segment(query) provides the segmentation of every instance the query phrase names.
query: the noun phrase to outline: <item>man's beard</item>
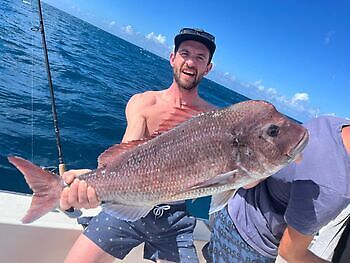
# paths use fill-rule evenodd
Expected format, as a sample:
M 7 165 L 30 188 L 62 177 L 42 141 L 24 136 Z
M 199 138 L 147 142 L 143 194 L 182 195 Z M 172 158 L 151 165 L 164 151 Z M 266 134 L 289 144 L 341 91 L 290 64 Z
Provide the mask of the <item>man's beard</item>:
M 199 76 L 196 80 L 195 78 L 192 82 L 185 82 L 180 79 L 180 76 L 181 72 L 174 69 L 173 71 L 173 75 L 176 83 L 177 83 L 180 88 L 187 90 L 191 90 L 195 88 L 199 85 L 200 82 L 203 77 L 203 75 Z

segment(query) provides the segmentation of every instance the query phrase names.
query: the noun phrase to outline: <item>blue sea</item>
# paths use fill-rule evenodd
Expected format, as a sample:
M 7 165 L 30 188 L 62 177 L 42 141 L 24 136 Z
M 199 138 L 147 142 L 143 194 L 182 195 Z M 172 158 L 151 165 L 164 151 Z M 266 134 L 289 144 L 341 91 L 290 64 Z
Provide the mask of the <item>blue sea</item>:
M 79 19 L 46 4 L 42 3 L 45 31 L 58 117 L 64 161 L 68 169 L 96 167 L 98 155 L 111 145 L 120 142 L 126 126 L 124 111 L 127 101 L 133 94 L 151 90 L 161 90 L 169 87 L 172 81 L 172 70 L 168 61 Z M 2 0 L 0 18 L 0 190 L 31 193 L 23 177 L 7 160 L 7 155 L 17 155 L 27 159 L 41 166 L 50 167 L 58 167 L 58 158 L 51 106 L 51 102 L 40 31 L 34 31 L 39 25 L 37 1 Z M 204 79 L 200 86 L 200 93 L 202 97 L 214 104 L 223 107 L 249 98 L 247 98 L 208 79 Z M 201 204 L 193 210 L 196 215 L 204 217 L 201 207 L 207 206 L 207 199 L 197 201 Z

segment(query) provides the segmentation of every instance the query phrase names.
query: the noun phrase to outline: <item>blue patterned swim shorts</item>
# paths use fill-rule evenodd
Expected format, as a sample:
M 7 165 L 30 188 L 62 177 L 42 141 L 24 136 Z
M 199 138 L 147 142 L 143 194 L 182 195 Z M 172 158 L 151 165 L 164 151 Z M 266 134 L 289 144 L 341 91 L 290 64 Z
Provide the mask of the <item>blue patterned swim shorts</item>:
M 160 205 L 156 207 L 145 217 L 133 222 L 123 221 L 116 218 L 103 211 L 90 220 L 84 234 L 97 245 L 106 252 L 117 258 L 122 259 L 135 247 L 144 242 L 144 258 L 155 261 L 160 259 L 177 262 L 181 262 L 198 263 L 198 259 L 193 242 L 193 233 L 196 222 L 196 219 L 187 213 L 185 204 L 175 204 L 173 205 Z

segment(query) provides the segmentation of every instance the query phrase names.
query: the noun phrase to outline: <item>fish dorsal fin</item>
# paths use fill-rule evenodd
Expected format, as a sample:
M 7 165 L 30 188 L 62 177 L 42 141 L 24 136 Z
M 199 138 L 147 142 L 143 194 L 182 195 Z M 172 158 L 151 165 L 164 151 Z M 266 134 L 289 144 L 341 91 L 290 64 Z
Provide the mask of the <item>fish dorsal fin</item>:
M 102 206 L 107 214 L 109 214 L 121 220 L 130 221 L 135 221 L 145 216 L 152 210 L 153 206 L 137 206 L 125 205 L 117 203 L 103 203 Z
M 225 207 L 228 202 L 234 195 L 237 190 L 238 189 L 232 189 L 218 194 L 212 195 L 209 213 L 209 215 L 214 213 L 220 210 Z
M 182 108 L 178 107 L 174 107 L 173 111 L 170 114 L 170 115 L 161 122 L 158 128 L 153 134 L 154 135 L 158 135 L 170 130 L 175 127 L 193 117 L 194 116 L 204 112 L 204 110 L 196 107 L 190 106 L 183 106 Z
M 104 167 L 109 163 L 113 162 L 123 153 L 149 140 L 154 138 L 159 135 L 170 130 L 175 127 L 181 123 L 204 111 L 198 108 L 186 106 L 183 108 L 175 107 L 168 117 L 163 120 L 158 127 L 158 129 L 151 135 L 145 138 L 139 140 L 135 140 L 124 143 L 116 144 L 112 146 L 99 155 L 98 160 L 98 168 Z

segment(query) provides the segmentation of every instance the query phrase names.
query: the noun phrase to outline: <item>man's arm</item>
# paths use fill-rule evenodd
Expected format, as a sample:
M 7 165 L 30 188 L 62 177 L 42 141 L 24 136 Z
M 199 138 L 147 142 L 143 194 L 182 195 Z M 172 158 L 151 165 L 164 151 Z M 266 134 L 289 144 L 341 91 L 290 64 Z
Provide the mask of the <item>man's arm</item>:
M 143 94 L 137 94 L 133 96 L 132 96 L 129 101 L 126 107 L 125 114 L 126 114 L 127 126 L 122 141 L 124 143 L 129 141 L 141 139 L 145 137 L 147 125 L 146 124 L 146 119 L 142 112 L 142 98 Z
M 304 235 L 292 227 L 291 226 L 287 226 L 286 230 L 285 230 L 280 243 L 279 248 L 279 255 L 289 263 L 295 263 L 293 262 L 302 263 L 323 263 L 328 262 L 318 257 L 310 251 L 309 252 L 308 248 L 313 238 L 313 236 Z

